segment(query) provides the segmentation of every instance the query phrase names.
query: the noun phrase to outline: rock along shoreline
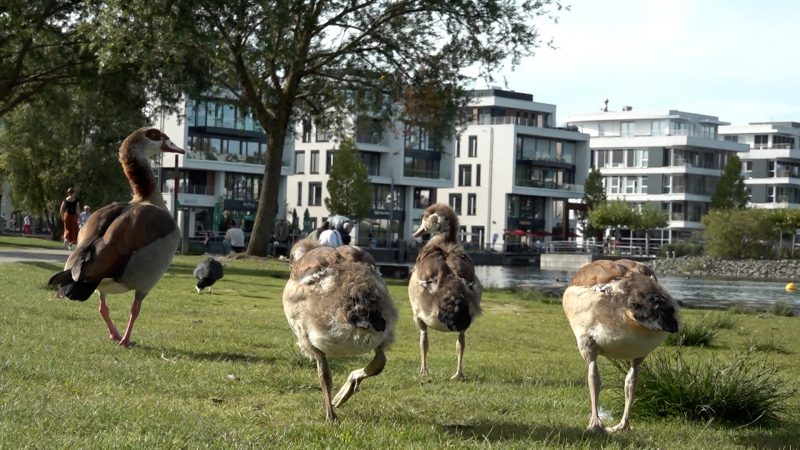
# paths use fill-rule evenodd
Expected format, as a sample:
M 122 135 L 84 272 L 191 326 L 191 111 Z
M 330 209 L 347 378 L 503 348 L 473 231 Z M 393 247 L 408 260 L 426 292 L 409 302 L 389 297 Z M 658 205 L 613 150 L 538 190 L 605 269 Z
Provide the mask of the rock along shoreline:
M 753 259 L 741 260 L 729 260 L 707 257 L 679 257 L 667 259 L 658 259 L 649 263 L 654 269 L 658 275 L 676 275 L 747 279 L 786 281 L 800 282 L 800 260 L 757 260 Z

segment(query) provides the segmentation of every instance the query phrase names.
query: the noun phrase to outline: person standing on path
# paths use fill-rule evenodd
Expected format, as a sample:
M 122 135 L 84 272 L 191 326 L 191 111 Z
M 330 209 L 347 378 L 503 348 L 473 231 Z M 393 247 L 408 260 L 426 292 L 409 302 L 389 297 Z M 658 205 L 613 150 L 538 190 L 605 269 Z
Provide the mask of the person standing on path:
M 80 205 L 74 188 L 70 186 L 67 190 L 67 196 L 62 202 L 60 208 L 60 212 L 64 227 L 64 233 L 63 237 L 64 241 L 64 247 L 72 251 L 73 245 L 77 245 L 78 231 L 78 212 L 80 209 Z
M 85 205 L 82 212 L 80 214 L 78 218 L 78 225 L 79 229 L 83 227 L 83 226 L 91 215 L 90 211 L 90 207 L 87 205 Z

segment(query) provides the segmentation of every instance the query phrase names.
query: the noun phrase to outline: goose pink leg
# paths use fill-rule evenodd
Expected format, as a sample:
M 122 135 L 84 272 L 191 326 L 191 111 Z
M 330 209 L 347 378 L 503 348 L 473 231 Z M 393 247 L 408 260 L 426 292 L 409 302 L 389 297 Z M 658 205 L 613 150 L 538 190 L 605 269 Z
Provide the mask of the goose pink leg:
M 124 347 L 128 347 L 130 344 L 130 339 L 134 323 L 138 316 L 140 311 L 143 298 L 139 298 L 138 295 L 135 299 L 131 308 L 130 317 L 124 334 L 122 338 L 119 343 L 119 346 Z
M 100 294 L 99 311 L 106 325 L 109 332 L 109 339 L 119 341 L 121 337 L 118 331 L 114 325 L 110 317 L 109 309 L 106 303 L 105 296 L 104 294 Z

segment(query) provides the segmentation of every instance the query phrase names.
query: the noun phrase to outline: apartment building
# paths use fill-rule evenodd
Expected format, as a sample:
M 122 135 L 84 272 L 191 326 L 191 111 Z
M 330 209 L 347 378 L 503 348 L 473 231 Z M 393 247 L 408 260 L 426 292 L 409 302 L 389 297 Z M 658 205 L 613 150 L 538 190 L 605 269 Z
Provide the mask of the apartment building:
M 365 164 L 372 186 L 372 203 L 369 213 L 357 226 L 354 243 L 367 246 L 371 238 L 378 246 L 387 246 L 398 240 L 408 240 L 419 225 L 421 216 L 425 208 L 438 200 L 438 190 L 452 185 L 452 141 L 433 138 L 424 128 L 398 123 L 389 125 L 371 117 L 355 117 L 350 133 Z M 323 200 L 328 197 L 327 182 L 338 148 L 338 141 L 330 131 L 309 121 L 298 123 L 291 166 L 292 172 L 287 179 L 286 189 L 288 210 L 295 209 L 300 217 L 308 216 L 304 228 L 312 229 L 320 225 L 330 214 Z
M 749 147 L 749 151 L 740 155 L 742 159 L 745 182 L 750 198 L 749 206 L 761 208 L 800 208 L 800 122 L 764 122 L 720 127 L 719 133 L 726 141 L 742 143 Z
M 583 184 L 589 169 L 588 136 L 571 129 L 556 127 L 556 105 L 534 102 L 531 94 L 493 88 L 474 91 L 472 100 L 467 107 L 467 123 L 456 139 L 454 187 L 443 189 L 438 201 L 449 203 L 460 218 L 462 240 L 484 248 L 489 245 L 500 250 L 506 245 L 519 243 L 522 237 L 544 240 L 552 235 L 554 239 L 562 239 L 566 236 L 575 236 L 575 219 L 570 220 L 570 205 L 578 204 L 583 195 Z
M 706 214 L 723 169 L 730 155 L 747 151 L 747 145 L 721 139 L 718 128 L 729 123 L 720 121 L 717 117 L 674 110 L 657 113 L 637 112 L 626 106 L 622 112 L 601 112 L 570 117 L 567 122 L 590 136 L 591 164 L 602 172 L 604 185 L 609 199 L 626 201 L 638 207 L 648 203 L 656 204 L 669 212 L 670 221 L 667 229 L 651 232 L 651 237 L 666 242 L 689 238 L 693 231 L 702 229 L 701 217 Z
M 236 219 L 246 232 L 251 230 L 261 190 L 267 146 L 267 136 L 252 115 L 228 94 L 216 93 L 199 98 L 186 97 L 177 114 L 163 115 L 157 119 L 157 124 L 180 147 L 186 151 L 185 155 L 164 154 L 160 162 L 159 175 L 162 193 L 170 211 L 178 210 L 178 223 L 182 226 L 188 219 L 188 235 L 193 238 L 198 231 L 215 231 L 227 228 L 227 219 Z M 291 173 L 291 160 L 293 137 L 285 142 L 281 187 L 278 202 L 278 218 L 285 218 L 285 177 Z

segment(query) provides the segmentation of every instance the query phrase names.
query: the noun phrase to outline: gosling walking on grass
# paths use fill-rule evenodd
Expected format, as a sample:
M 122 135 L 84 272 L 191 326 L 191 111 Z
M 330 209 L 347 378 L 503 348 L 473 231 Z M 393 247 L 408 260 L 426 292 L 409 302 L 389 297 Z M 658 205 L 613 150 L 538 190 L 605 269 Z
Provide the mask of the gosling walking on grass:
M 647 355 L 660 345 L 669 333 L 678 332 L 679 320 L 676 301 L 657 283 L 654 272 L 647 266 L 630 260 L 611 261 L 599 260 L 582 267 L 575 275 L 563 296 L 563 308 L 576 338 L 578 348 L 588 366 L 588 379 L 591 413 L 588 430 L 593 432 L 626 430 L 630 425 L 630 410 L 636 388 L 639 366 Z M 598 413 L 598 402 L 601 382 L 597 361 L 598 355 L 631 361 L 631 367 L 624 381 L 625 403 L 621 421 L 615 427 L 605 428 L 601 422 Z

